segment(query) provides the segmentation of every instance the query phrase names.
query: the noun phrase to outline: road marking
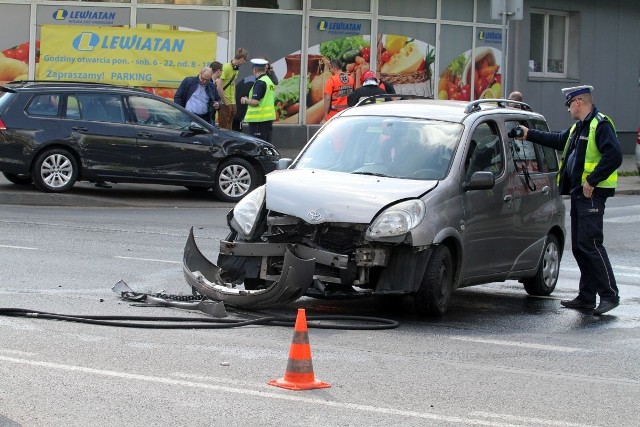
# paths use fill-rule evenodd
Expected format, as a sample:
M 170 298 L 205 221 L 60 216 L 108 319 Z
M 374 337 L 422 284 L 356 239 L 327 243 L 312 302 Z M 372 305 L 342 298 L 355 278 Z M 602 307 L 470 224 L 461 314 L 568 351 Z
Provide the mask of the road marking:
M 623 216 L 611 218 L 606 218 L 605 217 L 604 222 L 611 223 L 629 223 L 640 222 L 640 215 L 631 215 L 629 216 Z
M 130 257 L 118 256 L 114 256 L 114 258 L 130 260 L 146 261 L 155 262 L 169 263 L 176 264 L 180 264 L 183 262 L 181 261 L 174 261 L 168 260 L 154 259 L 142 258 Z
M 33 250 L 39 250 L 39 248 L 27 247 L 16 246 L 6 245 L 0 245 L 0 247 L 7 248 L 16 249 Z
M 640 278 L 640 273 L 629 273 L 622 271 L 618 270 L 631 270 L 635 269 L 634 267 L 612 266 L 614 273 L 615 277 L 623 277 L 636 278 Z M 580 269 L 577 267 L 562 267 L 560 270 L 568 272 L 580 272 Z
M 20 351 L 20 350 L 0 349 L 0 352 L 5 353 L 12 354 L 18 356 L 34 356 L 38 353 Z
M 70 365 L 0 356 L 1 361 L 64 371 L 70 371 L 93 375 L 154 383 L 166 385 L 205 389 L 256 397 L 272 399 L 330 407 L 348 411 L 353 410 L 379 414 L 440 421 L 469 426 L 475 425 L 480 426 L 503 427 L 522 427 L 522 424 L 513 424 L 508 422 L 484 420 L 457 416 L 451 416 L 404 410 L 330 400 L 326 400 L 319 398 L 309 398 L 290 394 L 286 391 L 278 392 L 271 392 L 198 382 L 182 380 L 116 371 L 97 369 L 74 365 Z M 327 399 L 333 399 L 335 396 L 328 396 Z M 575 424 L 571 427 L 583 426 Z M 268 388 L 265 381 L 264 389 Z
M 450 337 L 451 339 L 472 342 L 476 342 L 480 343 L 501 345 L 508 346 L 528 348 L 544 350 L 566 352 L 572 352 L 581 351 L 584 349 L 570 347 L 556 346 L 546 345 L 540 344 L 511 341 L 500 340 L 486 339 L 467 337 Z
M 479 411 L 475 411 L 468 414 L 471 416 L 475 416 L 491 418 L 498 418 L 507 421 L 523 422 L 529 425 L 532 423 L 546 425 L 550 426 L 569 427 L 585 427 L 585 425 L 576 423 L 552 420 L 536 418 L 517 416 L 506 414 L 498 414 L 489 412 Z

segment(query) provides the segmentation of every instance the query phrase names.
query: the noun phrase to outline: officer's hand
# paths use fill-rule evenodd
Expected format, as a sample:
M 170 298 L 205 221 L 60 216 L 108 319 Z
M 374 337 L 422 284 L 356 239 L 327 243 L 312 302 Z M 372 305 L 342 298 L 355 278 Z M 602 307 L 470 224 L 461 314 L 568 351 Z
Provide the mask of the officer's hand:
M 523 133 L 521 137 L 516 137 L 516 139 L 521 140 L 526 140 L 528 133 L 528 128 L 522 125 L 517 126 L 521 129 L 522 129 Z
M 593 194 L 594 189 L 593 185 L 592 187 L 585 179 L 585 183 L 583 185 L 583 193 L 585 198 L 591 198 Z

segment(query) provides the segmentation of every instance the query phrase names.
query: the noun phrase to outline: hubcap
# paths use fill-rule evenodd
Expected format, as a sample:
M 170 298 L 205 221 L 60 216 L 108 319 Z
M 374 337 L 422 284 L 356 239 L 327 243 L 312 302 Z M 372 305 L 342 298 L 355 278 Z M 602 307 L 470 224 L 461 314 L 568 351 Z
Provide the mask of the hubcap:
M 73 167 L 69 159 L 65 156 L 61 154 L 53 154 L 44 160 L 41 167 L 41 177 L 46 185 L 52 188 L 60 188 L 67 184 L 71 179 L 73 172 Z
M 221 172 L 219 179 L 220 188 L 227 196 L 236 198 L 245 195 L 251 186 L 251 177 L 249 171 L 245 168 L 239 165 L 229 165 Z
M 550 243 L 547 247 L 544 254 L 543 263 L 543 277 L 545 285 L 548 287 L 552 286 L 558 276 L 559 268 L 559 254 L 557 246 L 553 243 Z

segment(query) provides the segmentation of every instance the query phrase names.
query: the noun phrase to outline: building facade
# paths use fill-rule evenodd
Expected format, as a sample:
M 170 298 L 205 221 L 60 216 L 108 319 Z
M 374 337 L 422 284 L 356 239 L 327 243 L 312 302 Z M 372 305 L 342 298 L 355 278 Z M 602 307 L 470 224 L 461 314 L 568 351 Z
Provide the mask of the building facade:
M 328 75 L 327 59 L 340 58 L 356 80 L 369 68 L 394 85 L 398 93 L 462 100 L 504 97 L 512 90 L 520 90 L 532 108 L 544 114 L 552 129 L 561 130 L 572 124 L 559 89 L 582 84 L 594 85 L 596 104 L 614 119 L 625 153 L 633 153 L 640 121 L 640 51 L 635 44 L 640 38 L 640 11 L 637 0 L 612 0 L 606 3 L 577 0 L 159 0 L 71 1 L 45 0 L 0 0 L 0 81 L 19 79 L 46 79 L 85 80 L 105 70 L 106 82 L 141 86 L 170 99 L 180 78 L 156 79 L 148 76 L 170 70 L 180 76 L 196 75 L 202 65 L 214 60 L 229 62 L 238 46 L 248 49 L 250 57 L 268 57 L 279 80 L 276 96 L 277 117 L 273 141 L 282 148 L 299 148 L 322 123 L 322 87 Z M 157 62 L 149 55 L 130 61 L 123 72 L 108 72 L 118 68 L 101 54 L 86 55 L 82 63 L 63 63 L 67 57 L 60 49 L 66 33 L 72 40 L 83 40 L 72 32 L 93 33 L 86 27 L 94 28 L 97 35 L 107 27 L 112 31 L 152 30 L 208 33 L 211 37 L 199 42 L 203 49 L 168 53 Z M 249 64 L 238 69 L 237 81 L 252 73 Z M 48 35 L 63 29 L 61 40 Z

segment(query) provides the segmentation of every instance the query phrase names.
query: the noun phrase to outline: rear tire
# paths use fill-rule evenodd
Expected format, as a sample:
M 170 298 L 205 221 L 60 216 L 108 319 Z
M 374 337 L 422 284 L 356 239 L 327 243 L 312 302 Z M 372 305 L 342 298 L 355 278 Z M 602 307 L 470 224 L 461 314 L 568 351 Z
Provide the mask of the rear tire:
M 215 178 L 215 183 L 213 190 L 218 199 L 225 202 L 237 203 L 241 199 L 247 194 L 258 186 L 258 175 L 254 166 L 246 160 L 239 158 L 231 158 L 222 163 L 218 168 Z
M 34 163 L 31 176 L 37 188 L 45 192 L 58 193 L 65 192 L 72 188 L 76 181 L 78 176 L 78 165 L 72 154 L 67 150 L 60 148 L 54 148 L 45 151 L 39 155 Z
M 529 295 L 540 296 L 549 296 L 554 290 L 558 279 L 561 254 L 557 238 L 553 235 L 549 234 L 546 240 L 541 261 L 535 276 L 531 278 L 523 280 L 522 282 L 526 291 Z
M 9 181 L 14 184 L 23 186 L 27 185 L 31 185 L 33 182 L 31 175 L 27 174 L 15 174 L 11 173 L 3 172 L 4 177 Z
M 453 288 L 454 272 L 454 266 L 452 256 L 448 247 L 444 245 L 439 245 L 434 248 L 427 265 L 420 287 L 414 296 L 414 304 L 416 312 L 421 315 L 430 316 L 441 316 L 446 312 Z

